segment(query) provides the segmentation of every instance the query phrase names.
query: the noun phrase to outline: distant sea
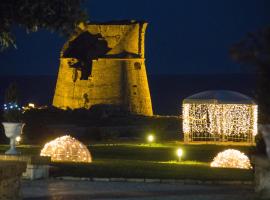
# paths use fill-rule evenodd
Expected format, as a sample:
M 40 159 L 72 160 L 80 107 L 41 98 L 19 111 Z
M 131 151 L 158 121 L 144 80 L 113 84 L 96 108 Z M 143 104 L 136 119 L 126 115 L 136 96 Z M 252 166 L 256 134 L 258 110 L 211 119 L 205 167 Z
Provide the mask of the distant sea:
M 251 97 L 255 98 L 256 76 L 253 74 L 215 74 L 207 75 L 190 74 L 186 75 L 149 75 L 148 77 L 154 113 L 160 115 L 178 115 L 181 111 L 181 104 L 184 98 L 201 91 L 210 90 L 216 90 L 221 89 L 238 91 Z M 33 102 L 39 105 L 51 105 L 53 97 L 57 76 L 0 76 L 0 103 L 3 104 L 4 100 L 4 92 L 10 82 L 16 81 L 19 87 L 21 94 L 21 100 L 23 104 L 30 102 Z

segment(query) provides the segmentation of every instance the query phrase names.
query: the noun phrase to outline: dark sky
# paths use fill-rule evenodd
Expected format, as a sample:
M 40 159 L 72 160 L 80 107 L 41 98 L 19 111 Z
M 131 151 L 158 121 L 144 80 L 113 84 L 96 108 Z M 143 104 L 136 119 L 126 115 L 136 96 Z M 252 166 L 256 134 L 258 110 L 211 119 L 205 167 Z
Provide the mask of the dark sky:
M 106 21 L 128 19 L 146 20 L 149 24 L 146 36 L 146 55 L 148 71 L 151 74 L 174 74 L 197 73 L 233 73 L 246 72 L 244 68 L 232 62 L 228 54 L 228 49 L 233 43 L 238 41 L 245 36 L 247 32 L 255 31 L 266 26 L 270 25 L 270 0 L 168 0 L 164 1 L 156 0 L 90 0 L 86 0 L 84 7 L 88 10 L 90 21 Z M 10 49 L 0 54 L 0 75 L 56 75 L 58 71 L 59 57 L 60 50 L 66 39 L 46 31 L 42 30 L 36 33 L 28 34 L 21 30 L 16 30 L 18 50 Z

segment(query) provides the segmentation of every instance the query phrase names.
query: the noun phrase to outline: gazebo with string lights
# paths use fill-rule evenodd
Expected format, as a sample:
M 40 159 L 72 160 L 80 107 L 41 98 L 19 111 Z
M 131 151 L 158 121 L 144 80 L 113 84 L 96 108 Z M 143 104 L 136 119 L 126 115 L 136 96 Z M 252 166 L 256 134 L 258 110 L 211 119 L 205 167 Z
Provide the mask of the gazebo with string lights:
M 198 93 L 188 97 L 183 102 L 183 125 L 184 141 L 187 142 L 205 141 L 224 142 L 242 142 L 250 144 L 254 144 L 254 139 L 257 132 L 257 105 L 252 98 L 238 92 L 226 90 L 212 90 Z

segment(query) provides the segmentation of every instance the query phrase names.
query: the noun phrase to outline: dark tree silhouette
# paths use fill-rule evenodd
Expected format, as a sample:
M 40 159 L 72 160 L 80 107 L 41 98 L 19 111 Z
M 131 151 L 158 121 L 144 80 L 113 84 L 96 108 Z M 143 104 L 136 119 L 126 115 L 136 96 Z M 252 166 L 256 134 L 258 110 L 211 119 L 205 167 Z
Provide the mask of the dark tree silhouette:
M 270 27 L 269 27 L 253 33 L 249 33 L 243 40 L 233 45 L 231 49 L 230 48 L 230 53 L 233 59 L 243 64 L 256 67 L 257 75 L 257 85 L 256 96 L 259 106 L 260 113 L 259 117 L 260 123 L 266 123 L 270 122 L 270 63 Z
M 18 25 L 23 28 L 25 28 L 28 33 L 36 31 L 40 28 L 44 28 L 50 31 L 59 33 L 67 36 L 73 32 L 78 23 L 85 21 L 87 17 L 86 12 L 81 9 L 82 0 L 1 0 L 0 5 L 0 46 L 1 50 L 5 49 L 11 46 L 16 47 L 15 38 L 14 34 L 12 34 L 12 29 L 14 25 Z

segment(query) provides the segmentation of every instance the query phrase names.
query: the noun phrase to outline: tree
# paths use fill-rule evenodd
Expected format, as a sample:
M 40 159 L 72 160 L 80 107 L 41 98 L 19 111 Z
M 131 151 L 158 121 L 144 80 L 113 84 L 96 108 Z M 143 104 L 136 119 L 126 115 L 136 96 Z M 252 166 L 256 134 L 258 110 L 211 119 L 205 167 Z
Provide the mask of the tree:
M 5 49 L 11 46 L 16 47 L 15 38 L 14 34 L 12 33 L 12 29 L 14 25 L 18 25 L 23 28 L 26 29 L 27 33 L 36 31 L 41 28 L 44 28 L 50 31 L 59 33 L 59 34 L 68 36 L 74 31 L 76 26 L 81 22 L 85 22 L 87 18 L 86 12 L 81 9 L 82 0 L 1 0 L 0 5 L 0 46 L 1 50 Z
M 261 123 L 269 123 L 270 121 L 270 62 L 270 27 L 269 27 L 253 33 L 249 33 L 243 40 L 233 45 L 231 49 L 230 48 L 230 53 L 233 59 L 241 63 L 252 66 L 256 67 L 257 75 L 257 84 L 256 97 L 259 104 L 259 108 L 260 112 L 259 119 Z

